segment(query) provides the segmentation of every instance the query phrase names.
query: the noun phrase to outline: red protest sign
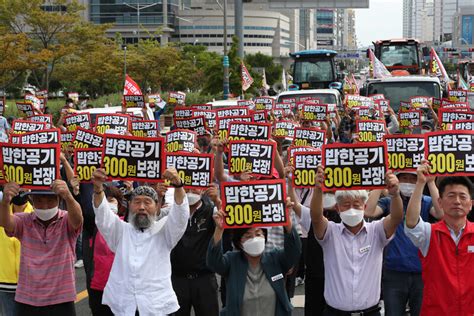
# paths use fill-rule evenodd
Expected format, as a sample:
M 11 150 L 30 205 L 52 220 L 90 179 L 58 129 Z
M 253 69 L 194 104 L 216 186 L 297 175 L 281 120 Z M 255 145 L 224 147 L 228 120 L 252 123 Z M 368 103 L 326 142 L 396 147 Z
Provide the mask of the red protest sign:
M 424 159 L 425 141 L 425 137 L 419 134 L 415 135 L 385 135 L 385 141 L 387 144 L 387 151 L 388 155 L 389 169 L 395 171 L 416 171 L 418 166 L 421 164 L 421 160 Z
M 292 162 L 294 167 L 294 171 L 292 177 L 293 186 L 300 188 L 311 188 L 315 186 L 316 182 L 316 178 L 317 168 L 321 163 L 321 151 L 314 151 L 314 148 L 313 151 L 306 151 L 296 152 L 293 157 Z
M 166 155 L 167 168 L 172 167 L 176 169 L 183 183 L 185 188 L 206 189 L 211 185 L 213 179 L 214 161 L 214 154 L 194 153 L 187 153 L 181 152 L 179 153 L 170 153 Z
M 276 151 L 276 143 L 269 141 L 250 141 L 247 140 L 243 141 L 229 141 L 229 173 L 233 175 L 244 173 L 248 173 L 251 175 L 265 177 L 273 177 L 274 160 Z
M 169 131 L 166 135 L 166 152 L 169 153 L 180 152 L 182 151 L 191 153 L 195 151 L 194 150 L 197 138 L 197 134 L 193 131 L 182 129 L 177 129 Z

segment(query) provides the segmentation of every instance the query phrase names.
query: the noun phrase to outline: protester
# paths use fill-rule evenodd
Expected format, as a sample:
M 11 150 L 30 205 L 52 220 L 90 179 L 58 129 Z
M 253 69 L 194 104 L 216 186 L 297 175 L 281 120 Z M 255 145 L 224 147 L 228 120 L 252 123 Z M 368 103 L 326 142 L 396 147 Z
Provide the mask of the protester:
M 324 169 L 319 165 L 317 173 L 317 183 L 314 190 L 311 205 L 311 218 L 315 235 L 323 250 L 325 266 L 325 287 L 324 296 L 327 303 L 324 315 L 340 315 L 350 313 L 362 313 L 366 315 L 380 315 L 380 309 L 379 305 L 383 250 L 390 241 L 403 217 L 403 206 L 399 191 L 398 179 L 389 171 L 386 176 L 387 189 L 392 199 L 390 207 L 391 213 L 382 220 L 366 223 L 363 219 L 365 206 L 368 196 L 366 190 L 352 191 L 337 191 L 335 196 L 342 223 L 338 224 L 329 221 L 323 215 L 323 196 L 321 188 L 323 180 Z
M 75 244 L 81 230 L 83 220 L 80 207 L 71 194 L 66 183 L 61 180 L 55 180 L 52 185 L 52 191 L 30 191 L 34 213 L 26 213 L 10 214 L 10 204 L 13 198 L 21 192 L 18 183 L 10 182 L 5 185 L 3 200 L 0 204 L 0 226 L 4 227 L 8 236 L 15 237 L 21 242 L 20 269 L 15 299 L 17 303 L 17 315 L 23 316 L 40 315 L 75 315 L 75 309 L 74 302 L 76 298 L 75 275 L 73 266 L 75 257 Z M 67 212 L 58 209 L 59 197 L 65 201 Z
M 214 217 L 216 225 L 214 235 L 209 244 L 207 255 L 207 264 L 214 271 L 225 277 L 227 281 L 226 300 L 226 307 L 222 309 L 221 315 L 241 315 L 245 316 L 258 315 L 264 316 L 269 315 L 291 315 L 292 307 L 285 290 L 285 275 L 291 267 L 295 266 L 301 253 L 301 244 L 297 233 L 291 223 L 285 227 L 284 249 L 275 249 L 270 252 L 264 252 L 265 247 L 266 233 L 265 229 L 259 228 L 249 228 L 235 229 L 232 240 L 236 250 L 223 254 L 222 249 L 223 223 L 225 215 L 221 209 Z
M 408 304 L 411 316 L 420 315 L 423 290 L 423 283 L 421 275 L 421 265 L 418 255 L 418 250 L 404 233 L 404 224 L 400 223 L 394 238 L 387 247 L 385 251 L 382 284 L 385 312 L 387 316 L 396 315 L 403 315 Z M 435 177 L 431 176 L 427 178 L 430 196 L 423 195 L 421 205 L 421 215 L 424 221 L 428 221 L 430 215 L 439 221 L 443 216 L 443 212 L 440 208 L 438 202 L 439 193 L 435 183 Z M 365 212 L 365 216 L 372 218 L 378 218 L 382 216 L 386 216 L 390 214 L 391 196 L 379 198 L 383 190 L 372 190 L 369 195 L 369 199 Z M 405 214 L 409 200 L 412 195 L 417 179 L 417 175 L 410 172 L 398 172 L 397 176 L 399 180 L 400 193 L 402 198 L 404 211 Z
M 4 116 L 0 115 L 0 142 L 8 142 L 8 136 L 10 132 L 11 127 L 7 120 Z
M 435 224 L 426 223 L 420 216 L 420 208 L 422 201 L 422 194 L 430 169 L 429 163 L 425 161 L 417 168 L 417 182 L 407 208 L 405 228 L 405 232 L 415 246 L 419 248 L 424 286 L 421 315 L 474 315 L 474 275 L 471 270 L 474 265 L 473 247 L 474 243 L 474 226 L 466 218 L 472 207 L 472 198 L 474 191 L 472 183 L 467 177 L 448 177 L 442 178 L 439 184 L 439 203 L 444 212 L 443 220 Z
M 178 302 L 172 287 L 171 278 L 170 252 L 184 234 L 189 216 L 189 206 L 182 182 L 175 169 L 167 169 L 163 174 L 163 178 L 170 181 L 171 185 L 175 187 L 174 202 L 168 216 L 158 221 L 154 221 L 160 209 L 158 195 L 155 190 L 148 186 L 139 186 L 132 191 L 129 207 L 129 222 L 125 222 L 119 219 L 110 208 L 104 194 L 103 184 L 107 179 L 104 169 L 96 169 L 93 174 L 94 193 L 93 202 L 96 224 L 110 249 L 116 254 L 114 260 L 107 284 L 104 290 L 102 303 L 108 305 L 115 315 L 135 315 L 136 311 L 142 315 L 164 315 L 176 312 L 179 308 Z
M 8 237 L 5 232 L 4 228 L 0 227 L 0 315 L 7 316 L 15 316 L 16 314 L 15 292 L 18 282 L 20 263 L 20 243 L 18 239 L 13 237 Z M 23 192 L 11 199 L 10 214 L 31 213 L 33 209 L 32 205 L 29 203 L 27 195 Z
M 213 218 L 214 211 L 221 207 L 221 202 L 219 197 L 217 188 L 213 186 L 206 190 L 204 194 L 197 190 L 189 190 L 187 193 L 188 202 L 190 206 L 190 216 L 189 223 L 183 236 L 171 253 L 172 279 L 173 288 L 177 296 L 180 308 L 174 315 L 190 315 L 192 307 L 197 316 L 207 316 L 218 315 L 219 309 L 217 294 L 217 282 L 215 274 L 206 266 L 206 251 L 213 234 L 215 225 Z

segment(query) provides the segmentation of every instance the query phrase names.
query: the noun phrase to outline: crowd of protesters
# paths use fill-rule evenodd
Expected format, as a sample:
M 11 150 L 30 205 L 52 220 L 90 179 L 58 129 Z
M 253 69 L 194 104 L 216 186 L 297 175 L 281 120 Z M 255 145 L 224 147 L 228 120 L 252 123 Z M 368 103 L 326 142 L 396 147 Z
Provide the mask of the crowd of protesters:
M 434 177 L 429 175 L 430 164 L 424 160 L 415 172 L 388 172 L 385 176 L 386 189 L 323 192 L 324 166 L 318 166 L 316 186 L 309 189 L 293 188 L 290 178 L 293 171 L 287 152 L 291 141 L 275 138 L 278 150 L 272 175 L 277 179 L 288 179 L 288 197 L 285 203 L 291 214 L 288 226 L 224 229 L 224 212 L 219 190 L 219 183 L 255 180 L 254 176 L 245 172 L 237 176 L 229 175 L 225 141 L 210 133 L 199 137 L 195 151 L 214 154 L 214 180 L 207 190 L 185 189 L 176 169 L 168 168 L 162 176 L 170 185 L 121 181 L 108 181 L 104 169 L 96 169 L 91 183 L 81 183 L 74 174 L 71 151 L 65 150 L 61 158 L 61 178 L 54 181 L 49 191 L 24 190 L 15 182 L 4 183 L 2 190 L 0 208 L 0 275 L 0 315 L 75 315 L 76 285 L 75 279 L 76 243 L 80 238 L 91 315 L 191 315 L 191 309 L 197 316 L 228 315 L 292 315 L 292 299 L 296 285 L 304 284 L 305 315 L 381 315 L 382 306 L 386 315 L 474 315 L 474 227 L 468 219 L 472 208 L 473 185 L 468 177 Z M 344 111 L 320 123 L 304 121 L 297 112 L 285 115 L 284 119 L 326 130 L 327 143 L 358 143 L 355 123 L 357 114 L 353 111 Z M 420 128 L 407 128 L 408 133 L 422 133 L 438 130 L 436 112 L 430 107 Z M 384 117 L 390 134 L 402 132 L 395 113 L 390 109 Z M 12 130 L 5 119 L 0 117 L 0 137 L 7 139 Z M 274 122 L 280 119 L 270 113 L 267 119 Z M 64 109 L 65 114 L 73 105 L 68 101 Z

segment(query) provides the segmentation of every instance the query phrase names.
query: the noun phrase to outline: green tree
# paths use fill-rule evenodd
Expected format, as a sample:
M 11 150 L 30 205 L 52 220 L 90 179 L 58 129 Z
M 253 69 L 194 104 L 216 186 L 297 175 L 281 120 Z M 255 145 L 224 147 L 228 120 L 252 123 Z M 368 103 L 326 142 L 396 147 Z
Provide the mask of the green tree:
M 282 78 L 282 66 L 278 64 L 275 64 L 272 57 L 265 55 L 261 53 L 257 53 L 255 54 L 251 54 L 245 55 L 245 58 L 244 58 L 246 65 L 251 65 L 252 67 L 256 67 L 265 68 L 265 72 L 266 76 L 267 84 L 272 85 L 277 82 L 281 82 Z

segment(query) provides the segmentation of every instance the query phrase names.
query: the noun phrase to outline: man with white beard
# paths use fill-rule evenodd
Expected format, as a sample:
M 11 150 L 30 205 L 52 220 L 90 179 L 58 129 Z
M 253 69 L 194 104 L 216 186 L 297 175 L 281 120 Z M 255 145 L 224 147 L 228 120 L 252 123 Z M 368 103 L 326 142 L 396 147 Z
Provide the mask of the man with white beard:
M 134 316 L 137 310 L 141 316 L 152 315 L 167 315 L 175 312 L 180 308 L 171 282 L 171 274 L 170 253 L 185 232 L 190 212 L 187 198 L 182 182 L 174 168 L 169 168 L 163 174 L 163 178 L 169 180 L 174 189 L 174 202 L 168 216 L 156 221 L 161 205 L 156 191 L 148 186 L 139 186 L 132 191 L 129 207 L 129 223 L 122 221 L 111 211 L 103 191 L 103 184 L 107 181 L 107 177 L 103 169 L 97 169 L 93 175 L 94 192 L 93 203 L 96 224 L 110 249 L 115 253 L 115 257 L 107 284 L 105 288 L 102 303 L 109 306 L 115 315 Z

